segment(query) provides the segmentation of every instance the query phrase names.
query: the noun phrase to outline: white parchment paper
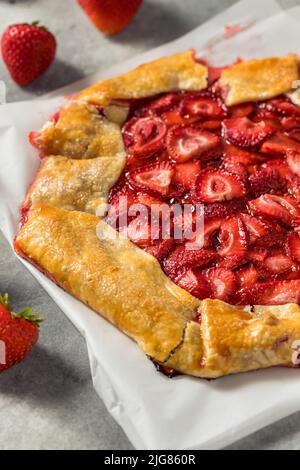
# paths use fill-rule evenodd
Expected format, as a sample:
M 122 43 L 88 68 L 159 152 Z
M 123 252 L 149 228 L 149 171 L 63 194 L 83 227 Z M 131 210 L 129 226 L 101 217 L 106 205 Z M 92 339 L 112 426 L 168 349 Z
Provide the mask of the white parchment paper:
M 87 307 L 59 288 L 26 262 L 22 261 L 84 336 L 87 343 L 94 386 L 110 412 L 122 427 L 135 447 L 139 449 L 196 449 L 219 448 L 229 444 L 260 428 L 300 409 L 300 376 L 297 371 L 279 368 L 228 377 L 214 381 L 207 381 L 181 376 L 171 380 L 156 372 L 152 364 L 132 341 Z M 16 103 L 0 106 L 0 227 L 11 245 L 18 229 L 19 217 L 19 207 L 39 165 L 38 153 L 29 145 L 27 137 L 30 130 L 39 129 L 63 100 L 62 96 L 76 91 L 100 78 L 115 75 L 141 63 L 164 55 L 195 47 L 199 53 L 217 64 L 231 63 L 238 56 L 245 58 L 285 54 L 291 52 L 299 52 L 300 7 L 282 12 L 273 0 L 245 0 L 176 41 L 134 58 L 109 70 L 102 71 L 73 85 L 48 95 L 47 99 Z M 225 34 L 224 25 L 239 25 L 244 31 L 232 37 Z

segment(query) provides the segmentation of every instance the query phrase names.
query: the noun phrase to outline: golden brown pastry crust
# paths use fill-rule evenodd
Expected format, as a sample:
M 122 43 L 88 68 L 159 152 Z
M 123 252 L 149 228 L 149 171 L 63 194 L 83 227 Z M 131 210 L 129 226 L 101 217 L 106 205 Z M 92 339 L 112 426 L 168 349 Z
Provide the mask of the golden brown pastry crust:
M 90 103 L 105 106 L 115 100 L 126 100 L 150 97 L 165 92 L 195 90 L 199 91 L 207 87 L 207 83 L 208 71 L 207 67 L 195 61 L 193 49 L 188 51 L 159 59 L 142 65 L 133 70 L 114 78 L 103 80 L 87 89 L 82 92 L 79 96 L 79 100 L 85 100 Z
M 292 88 L 294 82 L 299 79 L 298 64 L 297 56 L 290 55 L 286 57 L 276 58 L 270 58 L 241 62 L 223 71 L 220 79 L 220 83 L 226 97 L 225 101 L 228 106 L 236 105 L 242 103 L 250 101 L 259 101 L 271 98 L 289 92 Z
M 192 322 L 188 323 L 183 341 L 174 354 L 164 365 L 188 374 L 204 378 L 214 378 L 231 374 L 275 366 L 281 366 L 296 367 L 295 350 L 297 355 L 297 342 L 300 338 L 300 306 L 293 304 L 281 306 L 255 306 L 253 313 L 240 309 L 217 300 L 207 299 L 201 302 L 201 319 L 200 324 Z
M 151 96 L 164 92 L 183 90 L 201 90 L 207 86 L 207 68 L 194 61 L 192 50 L 147 64 L 119 77 L 103 81 L 84 91 L 61 112 L 57 123 L 47 123 L 38 140 L 44 155 L 55 155 L 45 159 L 25 202 L 34 208 L 16 239 L 16 251 L 48 273 L 59 285 L 104 316 L 137 342 L 146 353 L 165 367 L 199 377 L 213 378 L 238 372 L 279 365 L 294 367 L 299 365 L 300 337 L 300 307 L 293 304 L 273 307 L 261 306 L 243 310 L 216 300 L 207 299 L 200 302 L 165 276 L 157 260 L 120 236 L 114 239 L 116 232 L 94 215 L 70 210 L 95 212 L 96 206 L 106 200 L 108 192 L 123 168 L 125 155 L 120 127 L 129 112 L 125 104 L 117 101 Z M 290 92 L 294 80 L 298 80 L 298 61 L 293 55 L 283 58 L 275 58 L 252 61 L 235 65 L 222 73 L 220 84 L 227 96 L 226 102 L 229 106 L 253 100 L 261 100 Z M 98 104 L 104 107 L 102 116 L 96 107 L 88 103 Z M 200 306 L 200 323 L 193 321 Z M 48 204 L 37 209 L 39 203 Z
M 125 165 L 126 160 L 125 157 L 100 157 L 92 159 L 76 160 L 61 156 L 44 158 L 34 182 L 31 186 L 26 198 L 24 205 L 29 209 L 44 204 L 70 210 L 75 210 L 96 213 L 99 206 L 107 203 L 108 195 L 111 188 L 117 181 Z
M 59 155 L 74 159 L 93 158 L 105 156 L 106 157 L 114 157 L 125 156 L 125 150 L 120 128 L 118 124 L 108 121 L 105 117 L 101 116 L 97 108 L 90 105 L 71 102 L 68 106 L 62 109 L 57 123 L 52 122 L 48 122 L 42 130 L 38 140 L 39 146 L 43 155 Z
M 181 342 L 185 324 L 195 316 L 199 301 L 173 283 L 163 273 L 157 260 L 125 239 L 114 240 L 115 231 L 102 221 L 93 215 L 75 211 L 68 211 L 48 206 L 32 212 L 28 222 L 23 226 L 16 240 L 16 248 L 19 253 L 25 255 L 51 274 L 59 285 L 104 316 L 128 335 L 137 341 L 145 353 L 159 361 L 163 362 L 174 348 Z
M 294 344 L 300 339 L 300 307 L 296 305 L 273 307 L 256 307 L 253 314 L 216 300 L 207 299 L 201 302 L 201 315 L 200 324 L 193 321 L 200 302 L 165 276 L 157 260 L 138 248 L 128 240 L 116 235 L 113 229 L 93 215 L 44 206 L 33 212 L 15 240 L 17 252 L 44 268 L 59 285 L 101 314 L 138 342 L 146 354 L 168 367 L 172 367 L 181 372 L 205 378 L 213 378 L 238 372 L 279 365 L 295 366 L 292 359 L 295 352 Z

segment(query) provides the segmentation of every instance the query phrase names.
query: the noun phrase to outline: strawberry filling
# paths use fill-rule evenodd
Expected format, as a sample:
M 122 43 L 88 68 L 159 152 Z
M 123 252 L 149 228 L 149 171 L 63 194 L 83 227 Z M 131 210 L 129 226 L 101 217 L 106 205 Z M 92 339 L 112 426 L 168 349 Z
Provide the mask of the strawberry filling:
M 283 97 L 258 103 L 249 103 L 227 108 L 223 102 L 217 80 L 207 89 L 200 93 L 169 93 L 151 99 L 131 102 L 129 117 L 122 130 L 128 156 L 126 169 L 110 194 L 110 206 L 107 220 L 138 246 L 157 258 L 165 272 L 173 281 L 199 299 L 214 298 L 238 305 L 300 303 L 300 109 L 287 98 Z M 129 209 L 136 203 L 152 210 L 141 218 Z M 196 228 L 201 216 L 197 213 L 199 204 L 204 215 L 204 226 Z M 188 207 L 192 208 L 190 212 L 183 212 Z M 182 232 L 182 239 L 176 236 Z M 33 142 L 39 137 L 32 136 Z M 178 214 L 175 208 L 182 210 Z M 191 231 L 191 238 L 186 234 Z
M 168 131 L 167 140 L 167 150 L 172 159 L 176 162 L 184 162 L 196 158 L 202 158 L 206 155 L 208 157 L 211 151 L 215 150 L 219 147 L 220 141 L 219 137 L 212 133 L 202 129 L 190 126 L 175 126 Z
M 132 153 L 138 156 L 143 156 L 146 154 L 157 152 L 163 149 L 165 144 L 164 139 L 167 128 L 164 122 L 158 117 L 152 116 L 150 117 L 134 118 L 125 125 L 124 130 L 124 139 L 126 147 L 129 153 Z

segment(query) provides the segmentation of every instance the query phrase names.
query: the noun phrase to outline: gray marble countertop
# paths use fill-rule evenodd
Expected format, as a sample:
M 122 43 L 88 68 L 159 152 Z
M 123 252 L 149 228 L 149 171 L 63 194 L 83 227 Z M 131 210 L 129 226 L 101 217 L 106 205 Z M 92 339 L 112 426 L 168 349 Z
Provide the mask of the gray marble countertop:
M 45 314 L 46 320 L 43 325 L 39 343 L 31 355 L 21 364 L 0 376 L 0 450 L 7 449 L 132 449 L 131 445 L 121 429 L 107 412 L 102 402 L 93 389 L 90 373 L 86 347 L 84 340 L 37 282 L 16 259 L 0 233 L 0 292 L 9 292 L 16 309 L 29 305 L 34 305 Z M 230 0 L 145 0 L 141 9 L 126 31 L 114 38 L 105 38 L 91 25 L 74 0 L 37 0 L 0 0 L 0 34 L 8 24 L 39 19 L 54 32 L 58 41 L 57 59 L 48 72 L 27 88 L 22 89 L 12 83 L 0 58 L 0 79 L 5 80 L 8 90 L 8 101 L 30 99 L 76 80 L 101 68 L 110 66 L 135 54 L 176 38 L 197 26 L 235 2 Z M 300 412 L 260 431 L 232 445 L 229 449 L 300 449 Z M 300 0 L 283 0 L 279 3 L 286 7 L 300 4 Z

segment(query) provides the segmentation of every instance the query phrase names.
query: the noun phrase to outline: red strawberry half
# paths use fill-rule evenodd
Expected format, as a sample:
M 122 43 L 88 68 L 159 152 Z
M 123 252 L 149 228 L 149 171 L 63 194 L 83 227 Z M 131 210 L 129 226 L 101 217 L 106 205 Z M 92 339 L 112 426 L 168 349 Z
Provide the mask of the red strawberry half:
M 127 176 L 128 180 L 134 186 L 146 190 L 150 190 L 159 193 L 164 196 L 168 195 L 173 175 L 175 171 L 173 165 L 169 162 L 162 162 L 154 164 L 141 167 L 131 171 Z
M 134 118 L 124 125 L 123 131 L 124 139 L 127 150 L 131 153 L 138 156 L 142 156 L 163 150 L 165 143 L 165 138 L 167 130 L 166 124 L 159 117 L 153 116 L 148 116 L 140 118 Z
M 167 140 L 167 149 L 172 159 L 178 162 L 184 162 L 196 158 L 200 158 L 205 154 L 207 154 L 214 149 L 218 148 L 220 144 L 220 140 L 219 137 L 207 131 L 191 126 L 175 126 L 168 131 Z
M 224 135 L 227 141 L 234 145 L 241 147 L 255 147 L 260 144 L 274 132 L 272 127 L 271 127 L 263 121 L 256 123 L 252 122 L 246 116 L 241 118 L 232 118 L 224 121 L 223 124 L 224 131 Z
M 227 201 L 236 198 L 240 198 L 246 194 L 246 187 L 240 177 L 231 173 L 221 170 L 214 170 L 205 170 L 200 173 L 197 179 L 195 187 L 195 194 L 199 200 L 205 203 L 211 203 L 219 201 Z

